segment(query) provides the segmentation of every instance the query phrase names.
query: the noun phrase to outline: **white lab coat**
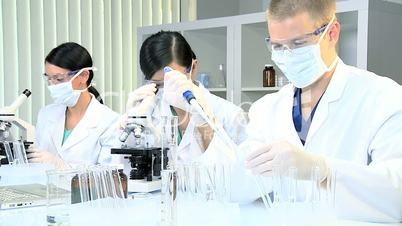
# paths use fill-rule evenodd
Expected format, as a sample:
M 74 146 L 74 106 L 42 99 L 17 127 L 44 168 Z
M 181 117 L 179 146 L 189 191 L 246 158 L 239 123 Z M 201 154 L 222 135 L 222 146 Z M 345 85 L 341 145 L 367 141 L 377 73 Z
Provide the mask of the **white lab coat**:
M 37 144 L 40 149 L 48 151 L 60 156 L 65 162 L 71 165 L 80 164 L 112 163 L 112 159 L 118 161 L 119 158 L 111 155 L 110 148 L 115 147 L 119 147 L 118 138 L 117 122 L 120 116 L 104 105 L 100 104 L 93 95 L 90 103 L 83 117 L 73 130 L 62 146 L 62 142 L 65 126 L 65 117 L 66 107 L 60 104 L 50 104 L 41 109 L 39 113 L 36 128 L 36 136 Z
M 280 140 L 286 140 L 303 150 L 313 153 L 327 156 L 331 170 L 337 172 L 336 193 L 336 203 L 338 214 L 343 217 L 361 220 L 385 222 L 402 222 L 402 87 L 388 78 L 378 76 L 372 73 L 346 65 L 340 60 L 331 81 L 316 110 L 304 148 L 295 129 L 292 119 L 292 112 L 294 88 L 291 84 L 281 89 L 278 93 L 266 95 L 251 106 L 249 114 L 250 122 L 247 129 L 249 138 L 270 142 Z
M 246 138 L 246 133 L 245 129 L 248 121 L 247 117 L 243 110 L 232 103 L 212 94 L 199 83 L 199 86 L 203 93 L 206 102 L 209 106 L 217 122 L 219 122 L 235 144 L 241 144 Z M 204 152 L 200 140 L 196 137 L 200 137 L 197 133 L 195 125 L 191 117 L 187 127 L 178 148 L 178 162 L 191 162 L 198 159 Z M 160 116 L 165 116 L 172 115 L 169 105 L 161 99 L 160 102 L 154 110 L 152 114 L 152 120 L 156 126 L 159 122 Z M 212 145 L 209 146 L 206 151 L 218 148 L 222 142 L 215 142 L 211 141 Z M 215 135 L 213 139 L 216 139 Z

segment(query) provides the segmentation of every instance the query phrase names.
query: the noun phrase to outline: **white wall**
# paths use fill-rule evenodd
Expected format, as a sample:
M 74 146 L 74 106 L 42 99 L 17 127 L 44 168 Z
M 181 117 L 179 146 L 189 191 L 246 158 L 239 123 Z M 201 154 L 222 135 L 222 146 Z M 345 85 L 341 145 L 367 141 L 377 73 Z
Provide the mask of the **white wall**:
M 265 11 L 268 5 L 268 0 L 254 0 L 250 1 L 246 0 L 238 0 L 239 2 L 239 14 L 244 14 L 260 12 Z
M 212 18 L 229 16 L 238 15 L 239 9 L 239 4 L 238 0 L 198 0 L 197 3 L 197 19 L 205 19 Z
M 197 18 L 200 19 L 214 18 L 228 16 L 233 16 L 243 14 L 254 13 L 264 11 L 270 0 L 213 0 L 197 0 Z
M 401 84 L 402 84 L 402 47 L 401 43 L 402 39 L 402 5 L 388 3 L 375 0 L 370 2 L 369 21 L 369 35 L 368 58 L 368 70 L 372 71 L 380 75 L 389 77 Z

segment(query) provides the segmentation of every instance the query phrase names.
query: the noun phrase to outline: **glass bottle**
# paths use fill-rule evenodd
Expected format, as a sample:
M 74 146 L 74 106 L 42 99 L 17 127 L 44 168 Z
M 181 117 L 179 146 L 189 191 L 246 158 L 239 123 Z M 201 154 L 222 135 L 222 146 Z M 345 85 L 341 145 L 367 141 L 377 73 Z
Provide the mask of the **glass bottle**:
M 127 191 L 128 185 L 127 176 L 123 171 L 123 169 L 118 169 L 119 174 L 124 196 L 124 198 L 127 198 L 128 194 L 128 189 Z
M 273 66 L 274 65 L 266 64 L 263 71 L 263 87 L 275 87 L 276 82 L 275 81 L 275 70 L 274 70 Z

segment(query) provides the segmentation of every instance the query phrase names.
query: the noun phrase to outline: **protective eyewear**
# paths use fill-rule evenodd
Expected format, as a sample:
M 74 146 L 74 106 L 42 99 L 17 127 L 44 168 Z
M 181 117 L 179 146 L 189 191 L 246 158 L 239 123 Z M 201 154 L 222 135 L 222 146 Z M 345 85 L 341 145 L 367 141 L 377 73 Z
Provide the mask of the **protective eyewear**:
M 164 81 L 162 80 L 154 80 L 150 79 L 152 80 L 145 80 L 144 83 L 147 84 L 156 84 L 156 87 L 159 88 L 163 88 L 164 86 Z M 187 67 L 186 67 L 184 71 L 184 74 L 189 74 L 191 77 L 192 69 L 193 71 L 193 67 L 192 65 Z
M 273 41 L 270 37 L 265 38 L 265 40 L 267 47 L 269 51 L 282 51 L 286 50 L 291 51 L 295 49 L 304 47 L 310 45 L 315 44 L 317 40 L 317 39 L 325 30 L 331 23 L 332 22 L 329 23 L 324 25 L 314 31 L 289 40 L 277 40 Z
M 80 74 L 84 71 L 86 71 L 90 70 L 95 71 L 97 70 L 96 67 L 87 67 L 77 70 L 75 70 L 64 73 L 62 73 L 54 75 L 49 75 L 45 73 L 43 74 L 43 78 L 45 82 L 47 82 L 48 85 L 54 85 L 70 81 L 72 77 L 73 77 Z

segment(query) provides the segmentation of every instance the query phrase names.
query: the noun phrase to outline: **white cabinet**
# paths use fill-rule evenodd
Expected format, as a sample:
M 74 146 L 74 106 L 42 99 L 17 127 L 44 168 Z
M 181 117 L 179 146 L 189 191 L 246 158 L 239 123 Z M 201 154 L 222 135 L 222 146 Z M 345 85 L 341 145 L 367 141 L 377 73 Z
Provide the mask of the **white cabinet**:
M 172 24 L 138 28 L 138 50 L 145 38 L 151 34 L 163 30 L 173 30 L 181 32 L 191 45 L 199 60 L 199 73 L 207 73 L 209 77 L 209 89 L 213 93 L 227 99 L 248 110 L 251 103 L 268 93 L 278 91 L 278 87 L 268 88 L 262 86 L 262 72 L 265 64 L 273 64 L 270 58 L 270 53 L 267 49 L 264 38 L 268 36 L 265 12 L 229 17 L 225 17 Z M 386 75 L 390 76 L 397 81 L 402 82 L 401 74 L 402 52 L 401 45 L 396 45 L 397 40 L 402 40 L 402 5 L 380 0 L 345 0 L 337 2 L 337 17 L 341 24 L 341 35 L 338 47 L 339 56 L 343 59 L 345 63 Z M 380 29 L 384 36 L 393 36 L 392 40 L 388 37 L 388 43 L 384 43 L 375 30 Z M 143 76 L 139 68 L 138 75 L 138 84 L 141 84 Z M 276 74 L 281 75 L 281 71 L 275 66 Z M 223 70 L 220 70 L 220 65 L 223 65 Z M 370 64 L 377 65 L 370 68 Z M 384 24 L 388 26 L 377 27 Z M 380 63 L 385 62 L 386 67 Z M 390 45 L 395 43 L 394 47 Z

